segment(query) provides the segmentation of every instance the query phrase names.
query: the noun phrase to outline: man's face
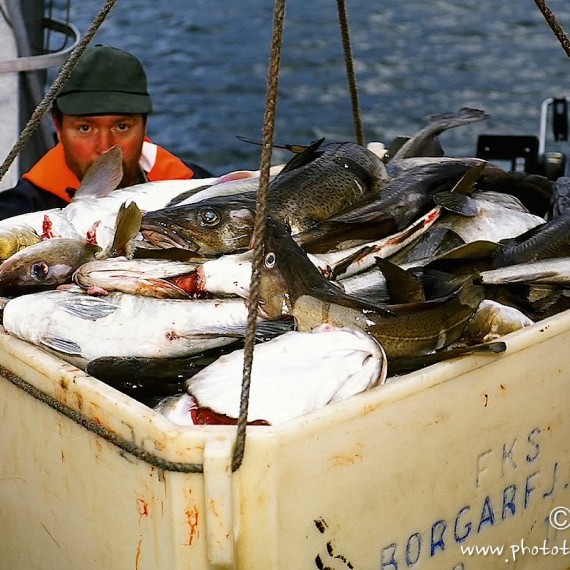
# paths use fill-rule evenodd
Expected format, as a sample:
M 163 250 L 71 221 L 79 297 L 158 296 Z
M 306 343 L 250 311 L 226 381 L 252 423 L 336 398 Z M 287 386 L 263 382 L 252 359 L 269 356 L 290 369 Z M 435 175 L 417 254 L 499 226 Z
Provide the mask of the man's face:
M 124 187 L 136 184 L 139 180 L 140 170 L 138 164 L 145 135 L 145 121 L 143 115 L 109 115 L 85 116 L 63 115 L 60 123 L 56 122 L 56 128 L 58 139 L 63 146 L 67 164 L 80 181 L 94 161 L 110 148 L 116 145 L 121 146 L 124 154 L 123 162 L 124 174 L 120 187 Z

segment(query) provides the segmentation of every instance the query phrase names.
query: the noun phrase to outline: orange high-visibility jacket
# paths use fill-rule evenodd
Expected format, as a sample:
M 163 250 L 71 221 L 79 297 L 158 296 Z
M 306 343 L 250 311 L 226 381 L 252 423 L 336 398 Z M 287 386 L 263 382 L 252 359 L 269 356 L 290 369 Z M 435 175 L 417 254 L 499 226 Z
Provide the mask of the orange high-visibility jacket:
M 22 178 L 27 179 L 35 185 L 61 198 L 69 203 L 75 191 L 79 188 L 80 182 L 66 164 L 62 145 L 59 143 L 45 154 Z M 148 141 L 144 140 L 141 157 L 139 164 L 149 180 L 154 181 L 174 179 L 188 179 L 194 176 L 193 170 L 187 166 L 178 158 L 163 148 Z

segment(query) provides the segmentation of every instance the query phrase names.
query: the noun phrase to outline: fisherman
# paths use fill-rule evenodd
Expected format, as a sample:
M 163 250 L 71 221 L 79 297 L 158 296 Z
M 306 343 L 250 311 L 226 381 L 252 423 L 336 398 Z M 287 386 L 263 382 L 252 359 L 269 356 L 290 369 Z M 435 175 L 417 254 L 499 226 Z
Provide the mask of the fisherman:
M 0 219 L 29 212 L 64 207 L 70 202 L 88 168 L 103 153 L 114 145 L 121 145 L 124 154 L 123 163 L 124 174 L 119 188 L 150 181 L 209 177 L 213 175 L 200 166 L 186 163 L 163 148 L 152 143 L 146 136 L 147 119 L 153 105 L 147 90 L 147 78 L 141 62 L 132 54 L 110 46 L 96 45 L 85 50 L 68 80 L 54 102 L 51 112 L 58 141 L 18 182 L 14 188 L 0 192 Z

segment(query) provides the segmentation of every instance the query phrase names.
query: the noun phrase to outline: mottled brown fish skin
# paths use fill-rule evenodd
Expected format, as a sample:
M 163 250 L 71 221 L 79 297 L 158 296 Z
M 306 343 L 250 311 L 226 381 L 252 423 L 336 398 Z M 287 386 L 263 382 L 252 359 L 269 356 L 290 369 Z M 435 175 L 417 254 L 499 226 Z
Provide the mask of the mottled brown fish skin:
M 379 157 L 359 144 L 345 142 L 326 145 L 307 163 L 284 171 L 274 178 L 269 188 L 267 209 L 269 215 L 290 227 L 293 234 L 309 228 L 357 202 L 364 196 L 378 192 L 388 177 L 385 167 Z M 206 256 L 238 252 L 248 248 L 252 233 L 256 206 L 256 191 L 234 196 L 220 196 L 185 205 L 166 208 L 147 213 L 142 217 L 141 232 L 146 240 L 154 246 L 184 248 Z
M 482 288 L 467 282 L 457 294 L 442 300 L 429 301 L 421 304 L 413 304 L 387 307 L 394 315 L 386 315 L 366 310 L 351 308 L 320 300 L 312 296 L 302 296 L 295 302 L 292 312 L 299 330 L 308 330 L 324 322 L 337 326 L 353 326 L 363 329 L 374 337 L 383 347 L 389 359 L 423 355 L 447 346 L 459 338 L 483 298 Z
M 278 226 L 270 221 L 268 225 L 265 243 L 265 256 L 261 271 L 260 288 L 260 311 L 268 318 L 277 318 L 282 315 L 294 316 L 298 330 L 307 331 L 325 322 L 337 326 L 352 326 L 364 330 L 376 338 L 384 348 L 389 359 L 425 354 L 448 345 L 459 337 L 483 298 L 483 288 L 468 279 L 451 294 L 444 297 L 420 303 L 407 303 L 385 306 L 385 310 L 362 303 L 356 298 L 345 294 L 333 283 L 324 278 L 312 264 L 303 251 L 291 238 L 279 231 Z
M 493 264 L 495 268 L 545 259 L 570 256 L 570 213 L 567 213 L 532 229 L 512 240 L 506 241 L 494 257 Z
M 281 174 L 275 178 L 271 185 L 270 194 L 270 214 L 277 219 L 284 221 L 290 225 L 293 234 L 303 231 L 352 205 L 368 194 L 376 193 L 388 178 L 384 164 L 379 157 L 367 149 L 356 143 L 345 142 L 328 144 L 323 148 L 323 153 L 306 165 Z

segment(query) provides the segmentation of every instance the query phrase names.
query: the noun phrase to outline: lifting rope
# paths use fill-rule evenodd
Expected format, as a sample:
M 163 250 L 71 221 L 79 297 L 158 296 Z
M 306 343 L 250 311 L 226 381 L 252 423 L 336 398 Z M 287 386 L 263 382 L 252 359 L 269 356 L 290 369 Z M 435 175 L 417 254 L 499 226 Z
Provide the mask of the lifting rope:
M 255 326 L 258 310 L 261 265 L 263 256 L 263 245 L 265 233 L 265 223 L 267 212 L 267 202 L 274 130 L 275 130 L 275 118 L 282 40 L 285 11 L 285 0 L 275 0 L 274 9 L 273 32 L 267 82 L 268 86 L 267 90 L 260 165 L 260 180 L 256 200 L 256 210 L 253 235 L 254 250 L 252 264 L 252 272 L 248 302 L 248 314 L 247 327 L 244 345 L 244 357 L 242 387 L 240 402 L 240 409 L 232 465 L 232 471 L 238 470 L 242 462 L 245 450 L 246 430 L 254 346 L 255 342 Z
M 264 254 L 263 247 L 267 209 L 267 199 L 269 184 L 272 149 L 275 126 L 275 118 L 286 0 L 275 0 L 272 39 L 267 82 L 266 105 L 263 126 L 262 149 L 260 163 L 260 181 L 257 193 L 254 229 L 252 238 L 254 246 L 250 292 L 248 300 L 248 317 L 244 348 L 244 359 L 240 407 L 235 444 L 232 461 L 232 471 L 236 471 L 242 463 L 245 451 L 246 432 L 254 348 L 255 342 L 255 325 L 258 312 L 259 293 L 261 266 Z M 346 67 L 351 97 L 356 134 L 359 144 L 364 144 L 364 136 L 360 116 L 357 91 L 350 42 L 348 23 L 344 0 L 337 0 Z
M 345 0 L 337 0 L 337 5 L 343 45 L 346 71 L 349 87 L 356 138 L 357 143 L 364 147 L 365 141 L 358 98 L 358 92 L 356 78 L 354 70 L 354 64 L 350 38 L 348 18 L 346 9 Z
M 28 142 L 36 128 L 38 127 L 75 67 L 80 57 L 109 13 L 118 0 L 106 0 L 106 3 L 94 20 L 87 31 L 85 35 L 71 53 L 56 77 L 49 90 L 34 111 L 31 117 L 21 133 L 18 139 L 0 167 L 0 181 L 2 179 L 21 150 Z
M 555 35 L 559 41 L 567 56 L 570 57 L 570 41 L 562 26 L 559 23 L 556 17 L 549 7 L 546 4 L 544 0 L 535 0 L 535 3 L 543 15 Z

